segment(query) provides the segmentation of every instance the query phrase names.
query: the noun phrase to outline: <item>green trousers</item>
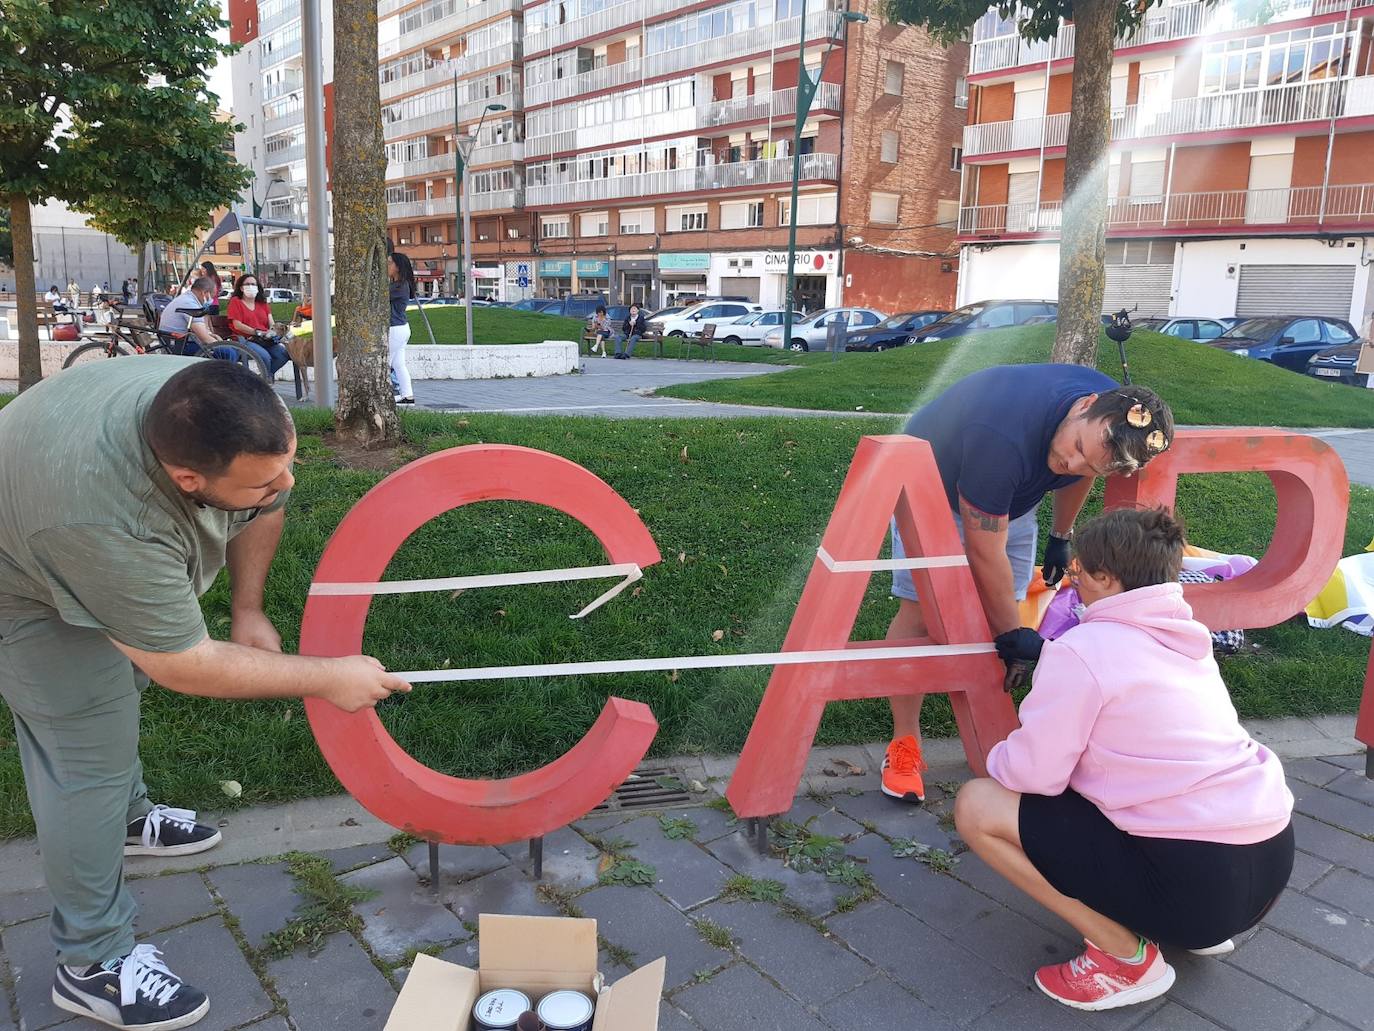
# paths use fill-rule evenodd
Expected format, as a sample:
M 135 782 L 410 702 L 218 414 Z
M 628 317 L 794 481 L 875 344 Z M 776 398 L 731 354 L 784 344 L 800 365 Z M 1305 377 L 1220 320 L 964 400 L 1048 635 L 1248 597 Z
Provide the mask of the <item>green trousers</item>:
M 127 824 L 151 811 L 138 754 L 140 700 L 148 681 L 100 632 L 71 626 L 54 617 L 0 621 L 0 695 L 12 710 L 29 803 L 36 823 L 43 870 L 53 903 L 51 930 L 59 961 L 74 966 L 98 963 L 127 954 L 134 944 L 133 922 L 137 905 L 123 884 L 123 852 Z

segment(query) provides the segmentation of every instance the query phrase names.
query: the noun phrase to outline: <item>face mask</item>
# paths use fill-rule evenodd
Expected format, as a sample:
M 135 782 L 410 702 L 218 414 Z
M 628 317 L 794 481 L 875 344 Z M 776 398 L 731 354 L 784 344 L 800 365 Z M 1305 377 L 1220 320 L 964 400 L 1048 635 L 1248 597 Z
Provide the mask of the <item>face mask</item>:
M 258 293 L 258 286 L 250 284 L 244 286 L 242 289 L 243 296 L 250 300 L 254 299 Z

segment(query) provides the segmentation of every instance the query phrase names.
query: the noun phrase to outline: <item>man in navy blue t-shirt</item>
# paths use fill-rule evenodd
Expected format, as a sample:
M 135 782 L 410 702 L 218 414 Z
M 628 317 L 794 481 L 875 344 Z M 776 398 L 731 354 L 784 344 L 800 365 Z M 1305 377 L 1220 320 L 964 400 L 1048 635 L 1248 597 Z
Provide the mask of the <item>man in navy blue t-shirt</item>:
M 1045 553 L 1045 580 L 1057 584 L 1069 562 L 1072 526 L 1098 476 L 1129 475 L 1170 445 L 1174 423 L 1168 406 L 1147 387 L 1123 386 L 1094 369 L 1073 364 L 993 366 L 960 380 L 912 416 L 904 432 L 930 442 L 999 654 L 1006 661 L 1037 658 L 1042 640 L 1035 631 L 1021 626 L 1018 602 L 1025 597 L 1033 572 L 1038 532 L 1036 510 L 1045 493 L 1054 492 L 1053 525 Z M 894 733 L 883 764 L 882 790 L 891 797 L 924 800 L 919 719 L 923 695 L 892 697 Z M 909 570 L 895 571 L 892 591 L 900 606 L 886 637 L 893 640 L 925 637 L 926 629 Z M 904 556 L 895 521 L 892 529 L 894 558 Z

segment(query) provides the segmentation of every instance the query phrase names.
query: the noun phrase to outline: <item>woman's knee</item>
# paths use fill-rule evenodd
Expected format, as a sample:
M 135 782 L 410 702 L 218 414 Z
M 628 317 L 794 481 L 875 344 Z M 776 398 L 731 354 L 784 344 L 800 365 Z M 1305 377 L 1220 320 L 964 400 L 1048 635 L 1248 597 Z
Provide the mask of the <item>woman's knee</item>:
M 1014 816 L 1019 796 L 1003 787 L 992 778 L 977 778 L 964 784 L 956 796 L 954 812 L 956 827 L 963 837 L 992 834 L 997 834 L 1007 826 L 1009 812 Z

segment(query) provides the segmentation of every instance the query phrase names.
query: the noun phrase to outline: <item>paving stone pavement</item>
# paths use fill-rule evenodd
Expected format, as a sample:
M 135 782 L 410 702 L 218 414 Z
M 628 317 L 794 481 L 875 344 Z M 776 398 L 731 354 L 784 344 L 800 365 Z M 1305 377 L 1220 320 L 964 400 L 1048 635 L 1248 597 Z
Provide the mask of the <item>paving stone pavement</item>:
M 533 881 L 524 844 L 478 849 L 442 848 L 439 885 L 428 884 L 427 848 L 421 843 L 395 855 L 384 842 L 322 852 L 341 883 L 377 893 L 353 905 L 354 923 L 339 922 L 314 951 L 265 952 L 266 936 L 300 913 L 305 896 L 282 861 L 242 862 L 193 870 L 130 880 L 140 905 L 139 936 L 163 949 L 173 968 L 208 991 L 213 1002 L 205 1031 L 380 1031 L 417 949 L 472 966 L 478 959 L 477 914 L 584 915 L 597 919 L 607 977 L 667 954 L 667 977 L 659 1027 L 665 1031 L 851 1031 L 855 1028 L 990 1031 L 1146 1031 L 1374 1031 L 1374 794 L 1363 779 L 1362 756 L 1305 757 L 1289 761 L 1288 774 L 1300 809 L 1294 823 L 1299 851 L 1289 888 L 1258 929 L 1240 937 L 1235 954 L 1218 960 L 1167 952 L 1178 978 L 1166 999 L 1094 1015 L 1065 1009 L 1033 989 L 1034 968 L 1072 956 L 1077 946 L 1070 928 L 1019 894 L 961 846 L 951 825 L 952 796 L 967 767 L 935 769 L 924 808 L 892 802 L 873 791 L 873 758 L 859 749 L 824 749 L 865 763 L 865 778 L 820 778 L 785 817 L 806 834 L 830 837 L 850 863 L 831 864 L 836 881 L 785 865 L 778 851 L 791 841 L 786 824 L 773 824 L 773 855 L 759 855 L 745 829 L 717 806 L 596 814 L 547 838 L 544 882 Z M 42 892 L 0 890 L 0 1031 L 79 1031 L 96 1027 L 54 1009 L 50 1000 L 53 959 Z M 605 850 L 653 867 L 649 884 L 597 883 L 608 864 Z M 895 839 L 917 840 L 951 854 L 948 871 L 892 854 Z M 1271 738 L 1305 741 L 1313 727 L 1303 721 L 1268 728 Z M 691 836 L 669 838 L 659 816 L 691 820 Z

